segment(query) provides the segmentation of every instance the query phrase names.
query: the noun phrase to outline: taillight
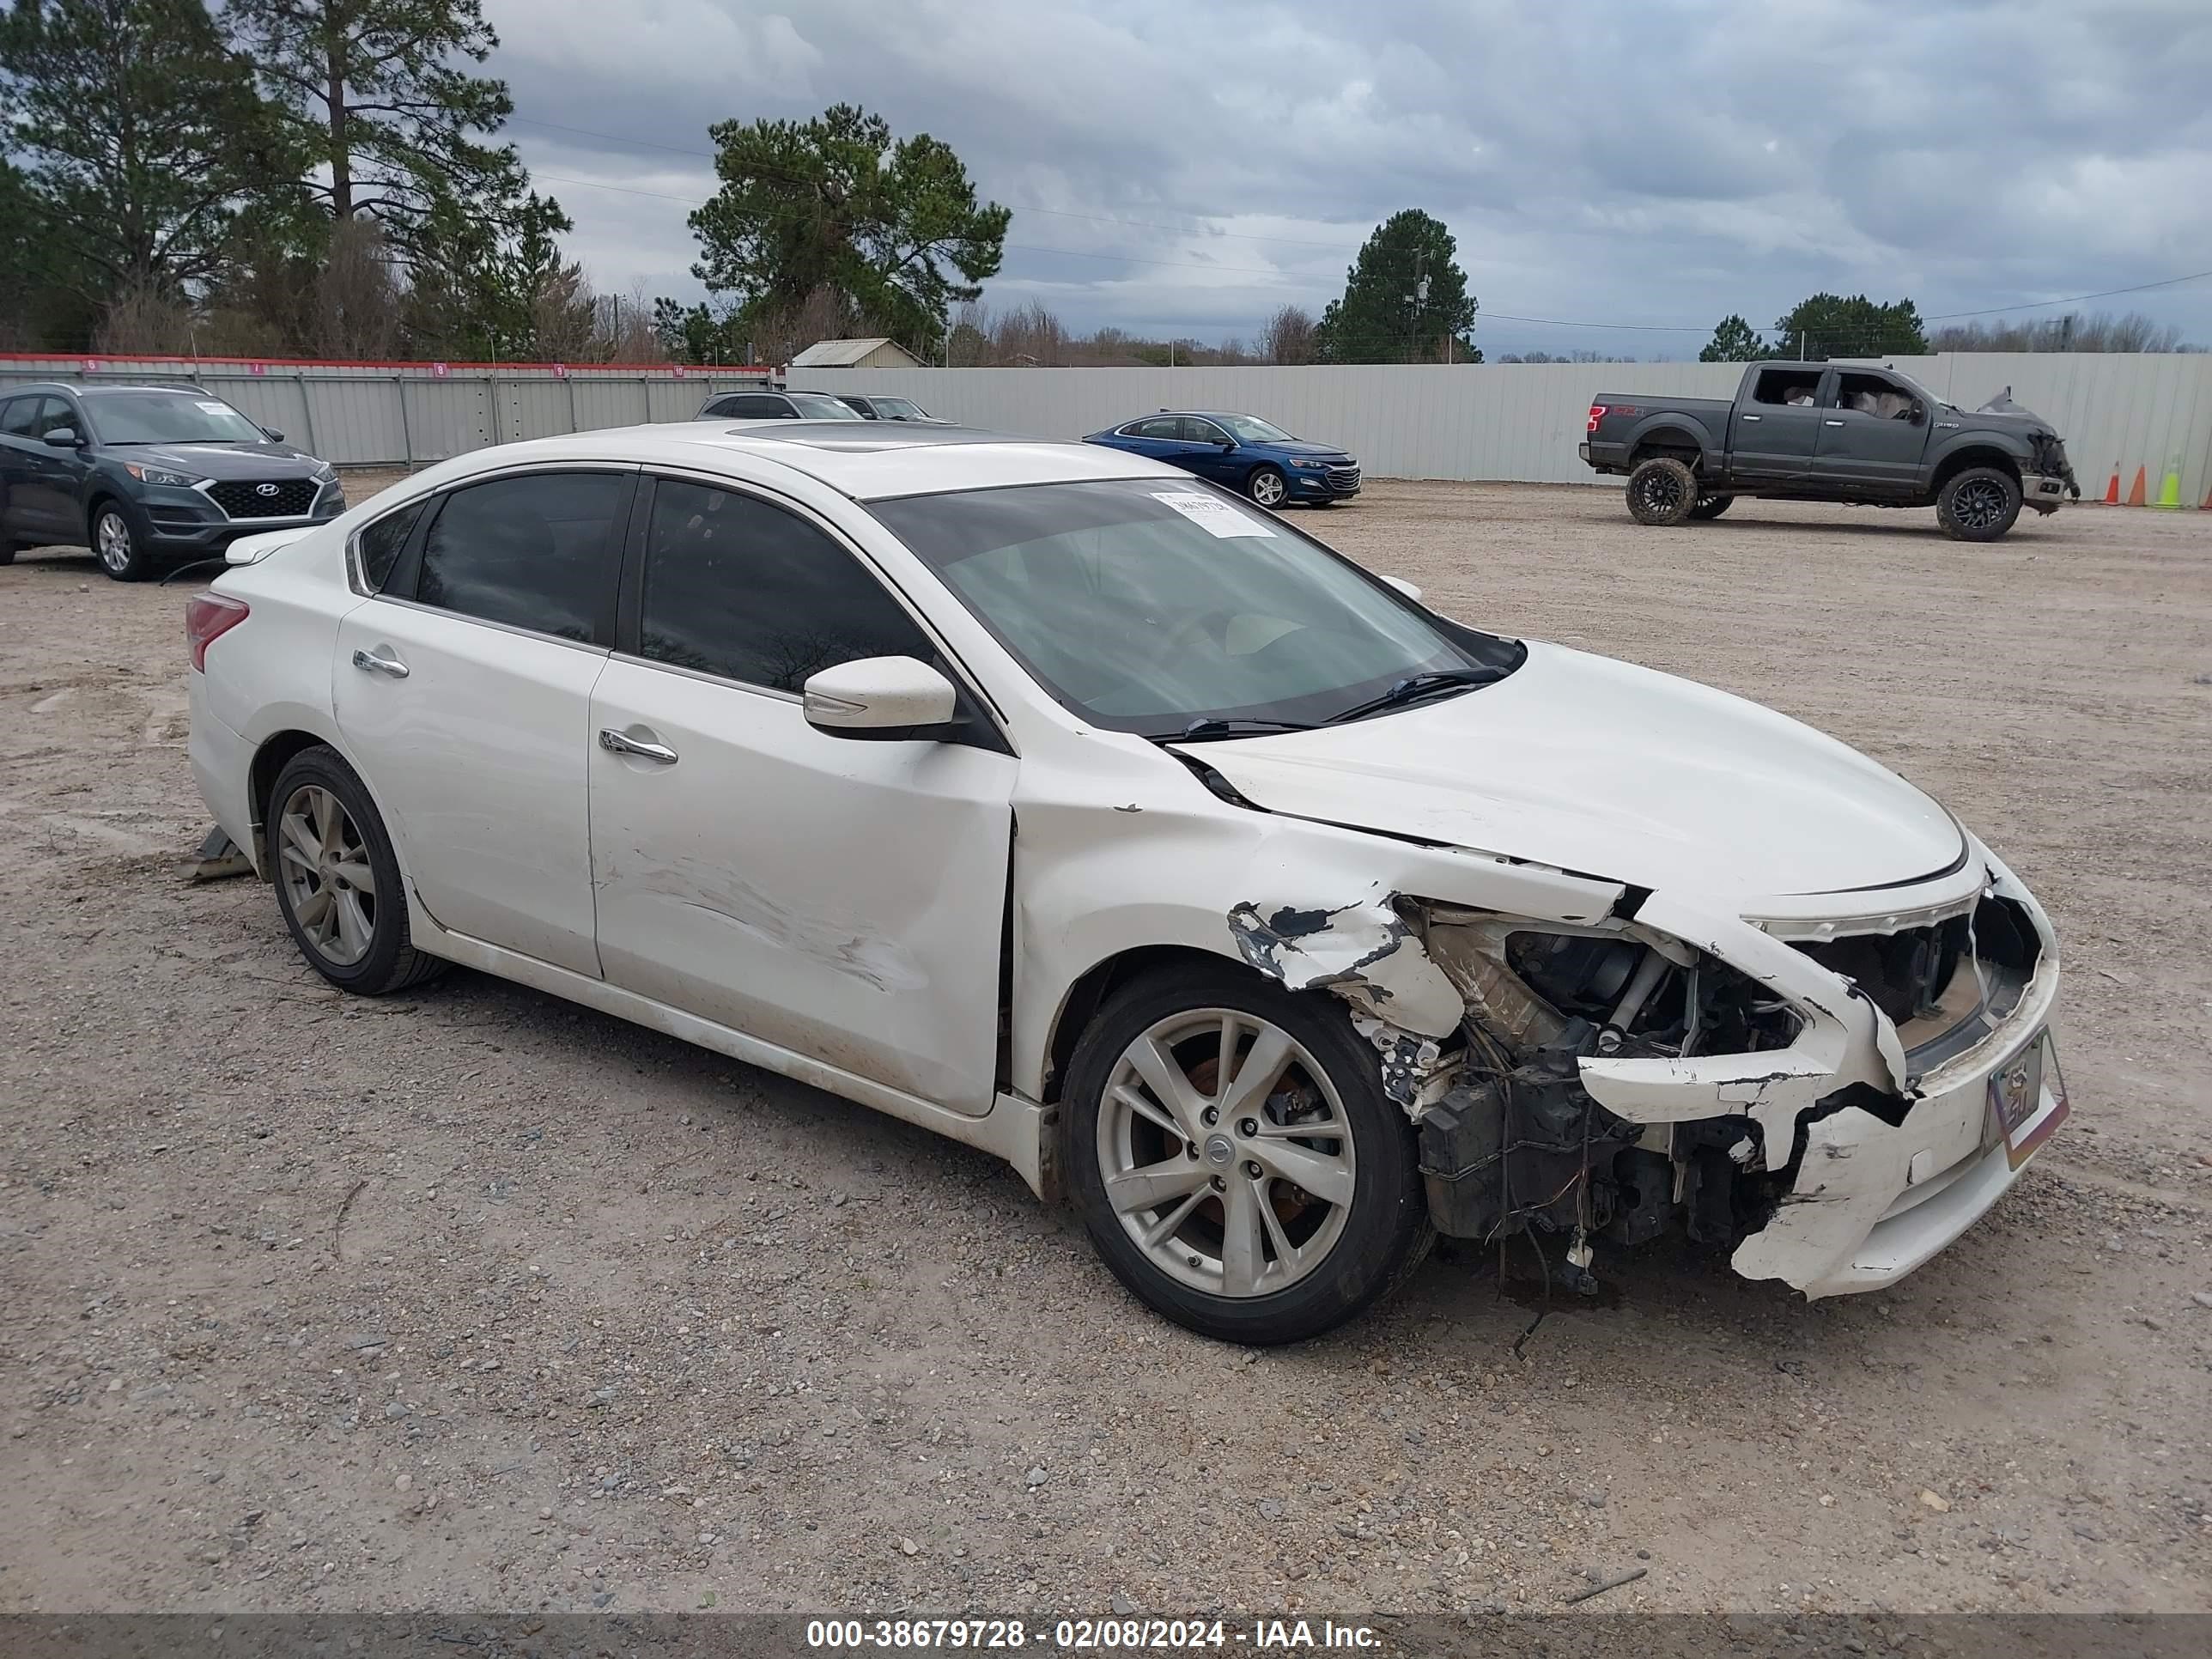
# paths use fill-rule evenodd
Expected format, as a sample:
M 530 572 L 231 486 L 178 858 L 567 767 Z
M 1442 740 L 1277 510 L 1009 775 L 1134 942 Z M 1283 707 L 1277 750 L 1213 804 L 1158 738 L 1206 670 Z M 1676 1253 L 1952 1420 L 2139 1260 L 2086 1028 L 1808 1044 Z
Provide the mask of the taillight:
M 247 617 L 250 607 L 242 600 L 211 591 L 193 597 L 188 603 L 185 617 L 186 631 L 192 668 L 204 672 L 206 647 L 216 638 Z
M 1607 406 L 1600 404 L 1594 404 L 1589 407 L 1586 428 L 1586 432 L 1593 434 L 1596 431 L 1601 420 L 1607 412 Z

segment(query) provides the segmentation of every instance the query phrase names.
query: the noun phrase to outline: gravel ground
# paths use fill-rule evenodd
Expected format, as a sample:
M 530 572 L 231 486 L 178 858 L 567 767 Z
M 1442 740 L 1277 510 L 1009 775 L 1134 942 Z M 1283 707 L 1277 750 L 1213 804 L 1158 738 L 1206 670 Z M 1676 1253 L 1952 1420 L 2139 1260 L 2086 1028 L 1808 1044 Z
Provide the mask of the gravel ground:
M 396 1001 L 342 1000 L 297 960 L 265 887 L 181 878 L 205 822 L 186 765 L 180 584 L 118 587 L 76 550 L 27 556 L 0 573 L 0 921 L 12 948 L 0 1009 L 0 1437 L 12 1499 L 0 1507 L 0 1610 L 508 1608 L 1407 1612 L 1553 1607 L 1595 1575 L 1650 1569 L 1591 1609 L 2204 1609 L 2212 1599 L 2212 1458 L 2207 1458 L 2212 884 L 2212 514 L 2075 510 L 1984 549 L 1940 539 L 1929 515 L 1744 503 L 1719 523 L 1668 532 L 1631 524 L 1614 491 L 1379 483 L 1355 505 L 1299 520 L 1470 620 L 1616 653 L 1751 695 L 1838 733 L 1925 785 L 1990 838 L 2053 910 L 2069 956 L 2063 1045 L 2076 1116 L 1996 1213 L 1896 1291 L 1811 1305 L 1679 1249 L 1607 1261 L 1607 1296 L 1554 1310 L 1516 1359 L 1529 1309 L 1501 1292 L 1487 1256 L 1438 1253 L 1389 1307 L 1325 1341 L 1265 1354 L 1206 1344 L 1152 1318 L 1117 1291 L 1067 1217 L 1041 1209 L 1007 1169 L 833 1098 L 505 983 L 461 972 Z

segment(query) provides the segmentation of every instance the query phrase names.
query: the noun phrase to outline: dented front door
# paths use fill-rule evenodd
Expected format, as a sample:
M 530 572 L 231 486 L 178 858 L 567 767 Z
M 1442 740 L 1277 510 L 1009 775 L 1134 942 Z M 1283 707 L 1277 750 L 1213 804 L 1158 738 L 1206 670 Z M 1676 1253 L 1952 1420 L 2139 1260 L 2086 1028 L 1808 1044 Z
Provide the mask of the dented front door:
M 659 754 L 595 745 L 591 762 L 591 827 L 600 956 L 608 981 L 842 1070 L 966 1113 L 986 1113 L 994 1100 L 1000 956 L 1015 760 L 953 743 L 856 741 L 827 736 L 806 724 L 798 698 L 617 658 L 594 688 L 592 727 Z

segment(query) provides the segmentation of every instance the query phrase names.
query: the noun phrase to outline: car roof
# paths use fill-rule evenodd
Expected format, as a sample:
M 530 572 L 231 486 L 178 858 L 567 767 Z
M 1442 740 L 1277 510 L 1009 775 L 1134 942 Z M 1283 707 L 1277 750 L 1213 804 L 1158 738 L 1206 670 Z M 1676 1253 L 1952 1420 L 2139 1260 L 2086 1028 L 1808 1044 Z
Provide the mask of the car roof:
M 790 469 L 859 501 L 1024 484 L 1114 478 L 1162 477 L 1188 482 L 1186 475 L 1147 459 L 1100 446 L 1029 438 L 955 426 L 829 421 L 733 421 L 726 418 L 592 430 L 471 452 L 486 466 L 562 459 L 624 460 L 752 477 L 752 470 L 730 465 L 741 457 Z
M 79 395 L 96 395 L 111 392 L 163 392 L 222 398 L 221 393 L 189 382 L 101 382 L 95 384 L 56 382 L 30 382 L 0 385 L 0 399 L 33 392 L 46 393 L 66 392 Z

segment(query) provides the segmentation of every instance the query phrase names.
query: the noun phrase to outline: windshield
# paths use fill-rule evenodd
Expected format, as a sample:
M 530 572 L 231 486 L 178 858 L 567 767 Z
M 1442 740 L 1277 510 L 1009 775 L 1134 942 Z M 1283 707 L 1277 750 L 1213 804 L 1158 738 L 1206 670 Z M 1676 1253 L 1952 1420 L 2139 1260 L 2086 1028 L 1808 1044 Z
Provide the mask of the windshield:
M 100 442 L 122 445 L 176 442 L 264 443 L 267 435 L 246 416 L 229 404 L 203 394 L 154 391 L 93 391 L 82 394 Z
M 836 398 L 824 394 L 790 392 L 785 394 L 803 419 L 859 421 L 866 418 Z
M 1240 442 L 1268 443 L 1296 441 L 1291 434 L 1266 421 L 1249 415 L 1226 414 L 1210 417 L 1229 428 Z
M 1061 483 L 951 493 L 872 503 L 870 510 L 925 562 L 1057 700 L 1097 725 L 1157 738 L 1181 736 L 1198 720 L 1322 723 L 1345 715 L 1416 674 L 1476 670 L 1510 672 L 1524 657 L 1521 646 L 1437 619 L 1324 546 L 1209 485 L 1150 479 Z
M 879 414 L 893 418 L 913 420 L 927 420 L 931 417 L 917 405 L 908 399 L 894 397 L 877 397 L 872 401 Z

